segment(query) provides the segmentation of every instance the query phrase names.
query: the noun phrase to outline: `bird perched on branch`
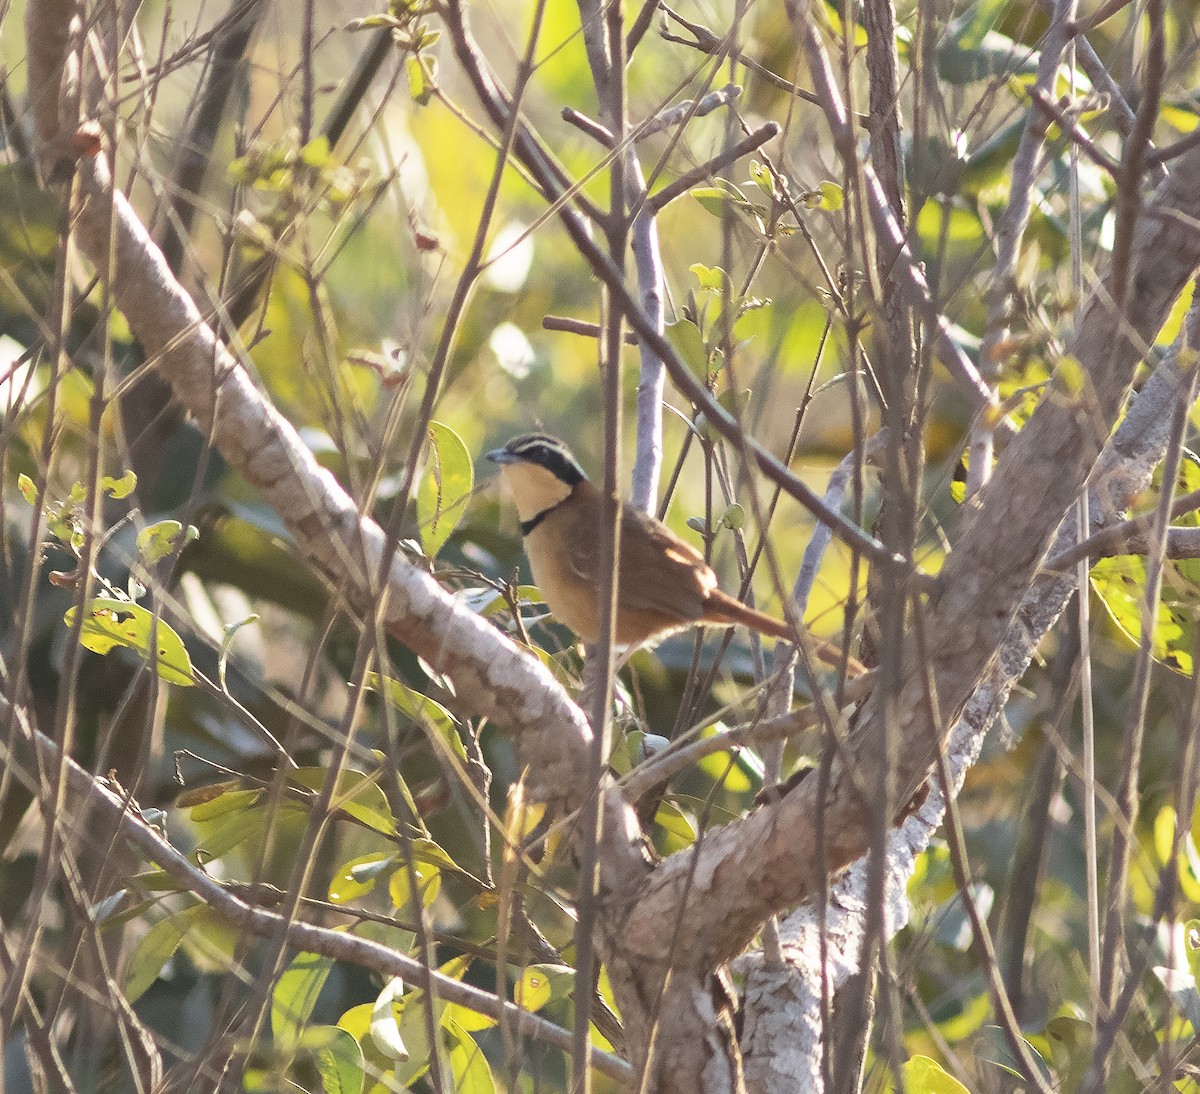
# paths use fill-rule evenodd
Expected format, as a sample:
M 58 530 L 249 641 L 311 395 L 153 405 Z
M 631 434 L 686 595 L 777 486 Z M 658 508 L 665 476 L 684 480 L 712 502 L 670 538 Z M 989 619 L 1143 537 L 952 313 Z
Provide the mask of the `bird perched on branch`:
M 571 451 L 562 441 L 546 434 L 528 434 L 511 439 L 504 447 L 486 453 L 486 458 L 500 465 L 502 483 L 516 504 L 525 549 L 535 580 L 554 616 L 589 644 L 600 638 L 599 588 L 602 577 L 598 538 L 605 521 L 603 498 L 587 478 Z M 617 645 L 634 646 L 692 626 L 746 626 L 764 634 L 795 642 L 794 630 L 786 623 L 749 607 L 718 589 L 716 576 L 699 551 L 653 517 L 626 503 L 622 511 L 615 637 Z M 816 653 L 830 663 L 840 658 L 840 651 L 825 642 L 813 641 Z M 851 669 L 862 669 L 851 659 Z

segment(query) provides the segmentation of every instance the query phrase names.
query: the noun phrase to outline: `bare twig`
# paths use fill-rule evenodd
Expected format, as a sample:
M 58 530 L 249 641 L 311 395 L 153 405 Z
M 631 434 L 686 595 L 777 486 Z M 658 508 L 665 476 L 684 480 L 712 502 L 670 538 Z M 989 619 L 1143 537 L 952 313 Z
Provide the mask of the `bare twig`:
M 444 975 L 386 945 L 353 934 L 285 918 L 279 914 L 247 903 L 180 854 L 160 833 L 130 809 L 129 802 L 61 753 L 57 746 L 33 727 L 25 714 L 0 695 L 0 717 L 14 725 L 18 732 L 14 744 L 24 751 L 14 754 L 5 746 L 4 764 L 33 789 L 37 788 L 37 769 L 54 770 L 63 765 L 68 793 L 79 806 L 60 814 L 59 823 L 86 816 L 92 808 L 118 827 L 123 837 L 179 884 L 181 890 L 196 895 L 232 926 L 268 940 L 282 931 L 289 946 L 359 966 L 386 977 L 398 977 L 425 990 L 435 985 L 440 998 L 497 1019 L 502 1016 L 517 1030 L 569 1051 L 570 1039 L 568 1031 L 486 991 Z M 595 1047 L 588 1052 L 593 1067 L 621 1082 L 631 1077 L 628 1064 Z

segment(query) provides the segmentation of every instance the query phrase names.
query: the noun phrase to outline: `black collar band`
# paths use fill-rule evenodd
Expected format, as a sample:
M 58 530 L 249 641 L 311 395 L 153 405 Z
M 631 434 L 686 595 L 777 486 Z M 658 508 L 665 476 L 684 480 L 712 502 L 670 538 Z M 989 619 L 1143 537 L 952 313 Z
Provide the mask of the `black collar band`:
M 522 536 L 528 536 L 543 520 L 554 507 L 552 507 L 541 512 L 528 521 L 521 521 L 519 525 Z
M 532 533 L 547 516 L 562 504 L 561 501 L 549 507 L 540 512 L 530 519 L 519 523 L 520 530 L 523 537 L 527 536 Z

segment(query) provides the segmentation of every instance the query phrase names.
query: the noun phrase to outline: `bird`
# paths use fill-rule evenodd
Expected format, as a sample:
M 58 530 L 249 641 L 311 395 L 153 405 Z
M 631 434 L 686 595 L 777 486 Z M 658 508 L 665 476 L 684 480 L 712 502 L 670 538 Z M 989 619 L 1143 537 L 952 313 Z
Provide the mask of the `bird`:
M 544 432 L 519 435 L 485 456 L 499 466 L 501 483 L 516 505 L 525 550 L 535 582 L 555 618 L 588 644 L 599 641 L 601 560 L 598 536 L 605 523 L 604 497 L 590 482 L 568 445 Z M 615 637 L 617 646 L 636 647 L 693 626 L 724 627 L 742 625 L 769 636 L 792 642 L 797 638 L 791 625 L 746 605 L 718 589 L 717 577 L 700 552 L 658 520 L 626 502 L 622 508 Z M 825 660 L 834 662 L 841 652 L 829 643 L 814 642 L 815 651 Z

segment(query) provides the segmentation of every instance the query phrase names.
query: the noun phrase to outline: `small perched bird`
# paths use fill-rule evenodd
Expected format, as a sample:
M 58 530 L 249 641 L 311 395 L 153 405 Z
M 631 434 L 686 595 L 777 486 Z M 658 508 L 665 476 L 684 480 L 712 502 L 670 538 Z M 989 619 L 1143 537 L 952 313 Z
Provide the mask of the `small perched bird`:
M 600 639 L 599 591 L 601 567 L 598 537 L 605 520 L 602 496 L 589 481 L 567 445 L 545 433 L 515 437 L 502 448 L 487 452 L 486 458 L 500 465 L 502 483 L 516 503 L 526 553 L 536 582 L 554 616 L 589 644 Z M 654 518 L 626 503 L 622 512 L 615 638 L 618 645 L 633 646 L 694 625 L 715 626 L 743 625 L 767 635 L 793 642 L 795 635 L 790 625 L 745 605 L 717 589 L 717 578 L 699 551 Z M 817 642 L 817 651 L 823 659 L 833 659 L 837 653 L 829 644 Z

